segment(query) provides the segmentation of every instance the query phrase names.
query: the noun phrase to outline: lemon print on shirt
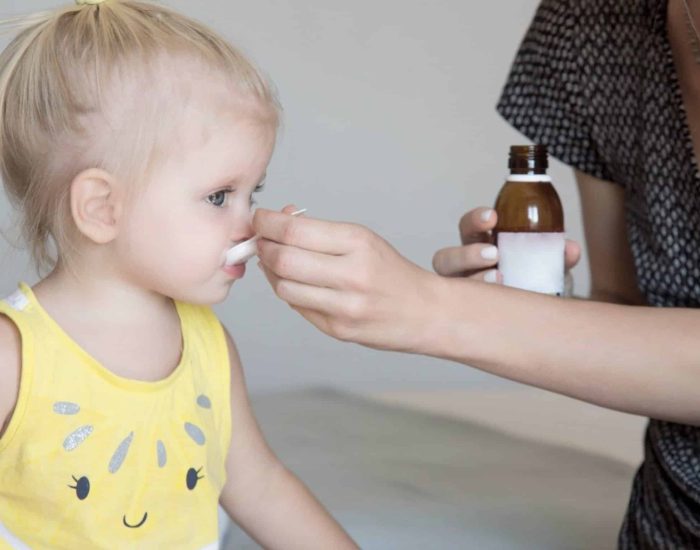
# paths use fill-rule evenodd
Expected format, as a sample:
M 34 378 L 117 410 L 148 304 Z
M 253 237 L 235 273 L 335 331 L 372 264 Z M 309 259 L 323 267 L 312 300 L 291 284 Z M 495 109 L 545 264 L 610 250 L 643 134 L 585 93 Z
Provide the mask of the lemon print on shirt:
M 44 485 L 52 483 L 47 489 L 52 504 L 59 504 L 65 513 L 45 516 L 47 523 L 58 515 L 62 523 L 57 529 L 75 532 L 99 531 L 101 540 L 113 540 L 115 548 L 128 547 L 141 541 L 156 540 L 158 534 L 176 527 L 182 531 L 182 548 L 216 548 L 216 541 L 192 546 L 204 526 L 200 521 L 206 507 L 219 500 L 212 483 L 207 483 L 206 453 L 207 437 L 193 417 L 193 421 L 154 423 L 152 416 L 143 424 L 144 430 L 125 430 L 123 437 L 115 437 L 117 431 L 114 421 L 102 434 L 99 421 L 89 421 L 90 413 L 83 411 L 79 402 L 61 401 L 52 405 L 53 420 L 64 418 L 69 429 L 65 434 L 56 434 L 60 449 L 50 462 L 30 467 L 40 469 Z M 207 396 L 201 394 L 196 400 L 197 409 L 211 409 L 211 403 Z
M 0 442 L 0 549 L 65 550 L 83 549 L 108 550 L 159 548 L 193 550 L 216 546 L 219 539 L 219 499 L 226 482 L 226 458 L 231 438 L 230 363 L 224 330 L 211 308 L 175 301 L 183 338 L 180 362 L 168 377 L 150 382 L 122 378 L 109 371 L 68 336 L 40 305 L 29 286 L 20 282 L 20 289 L 7 300 L 0 300 L 0 312 L 16 323 L 22 337 L 22 374 L 16 407 Z

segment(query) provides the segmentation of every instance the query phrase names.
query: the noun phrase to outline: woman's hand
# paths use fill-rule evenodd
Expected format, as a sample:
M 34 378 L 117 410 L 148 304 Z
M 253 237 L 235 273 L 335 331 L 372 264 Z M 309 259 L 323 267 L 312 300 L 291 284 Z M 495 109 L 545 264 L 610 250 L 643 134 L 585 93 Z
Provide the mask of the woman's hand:
M 461 240 L 463 246 L 441 249 L 433 256 L 433 267 L 438 274 L 450 277 L 466 277 L 492 283 L 503 283 L 502 274 L 495 268 L 498 262 L 498 248 L 493 245 L 492 232 L 497 222 L 497 215 L 495 211 L 487 207 L 479 207 L 468 212 L 462 217 L 459 223 L 459 229 Z M 565 267 L 568 279 L 570 275 L 570 270 L 580 261 L 581 249 L 579 244 L 571 240 L 567 240 L 565 248 Z
M 421 339 L 427 338 L 426 329 L 430 325 L 436 285 L 440 286 L 441 278 L 408 261 L 383 239 L 365 227 L 353 224 L 323 221 L 302 216 L 294 217 L 288 215 L 296 209 L 290 206 L 285 208 L 282 213 L 259 209 L 254 213 L 253 228 L 260 237 L 258 242 L 260 265 L 276 294 L 323 332 L 341 340 L 356 342 L 370 347 L 406 351 L 419 351 Z

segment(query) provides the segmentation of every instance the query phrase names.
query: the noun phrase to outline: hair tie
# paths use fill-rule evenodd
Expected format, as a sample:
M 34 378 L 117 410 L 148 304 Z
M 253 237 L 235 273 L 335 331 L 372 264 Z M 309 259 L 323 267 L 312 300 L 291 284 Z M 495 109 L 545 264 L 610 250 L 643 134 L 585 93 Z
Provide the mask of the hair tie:
M 101 3 L 105 1 L 106 0 L 75 0 L 77 5 L 96 5 Z

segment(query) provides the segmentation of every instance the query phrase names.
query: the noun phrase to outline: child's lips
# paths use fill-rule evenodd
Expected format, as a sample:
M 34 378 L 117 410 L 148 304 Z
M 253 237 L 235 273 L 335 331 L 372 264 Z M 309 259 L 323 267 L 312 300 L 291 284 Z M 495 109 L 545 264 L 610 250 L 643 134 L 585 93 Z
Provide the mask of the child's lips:
M 223 271 L 233 279 L 239 279 L 244 277 L 246 269 L 246 265 L 244 262 L 240 264 L 232 265 L 223 267 Z

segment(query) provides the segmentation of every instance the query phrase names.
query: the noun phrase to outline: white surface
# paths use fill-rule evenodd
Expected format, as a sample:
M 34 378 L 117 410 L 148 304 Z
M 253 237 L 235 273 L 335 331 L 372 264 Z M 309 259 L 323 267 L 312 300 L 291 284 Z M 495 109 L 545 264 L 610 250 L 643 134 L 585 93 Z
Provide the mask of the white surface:
M 313 217 L 362 223 L 378 231 L 410 259 L 430 271 L 433 252 L 458 243 L 457 223 L 467 208 L 492 204 L 503 182 L 510 145 L 526 142 L 495 113 L 495 105 L 518 45 L 533 15 L 538 0 L 483 2 L 456 0 L 311 0 L 285 2 L 262 0 L 253 2 L 164 0 L 165 4 L 205 21 L 250 54 L 277 85 L 284 110 L 284 126 L 267 178 L 266 190 L 256 198 L 262 207 L 279 209 L 290 202 L 308 207 Z M 244 280 L 235 284 L 230 299 L 216 309 L 238 344 L 250 387 L 257 392 L 312 385 L 330 385 L 357 390 L 494 386 L 501 381 L 462 366 L 426 358 L 382 353 L 336 342 L 319 332 L 277 298 L 256 266 L 251 264 Z M 566 226 L 572 238 L 582 241 L 578 196 L 570 170 L 553 161 L 549 170 L 566 211 Z M 18 278 L 35 282 L 26 255 L 0 243 L 0 296 L 14 291 Z M 0 17 L 52 8 L 66 3 L 56 0 L 3 0 L 0 4 Z M 589 286 L 585 260 L 576 271 L 576 289 L 583 294 Z M 0 228 L 10 229 L 13 223 L 5 197 L 0 198 Z
M 519 439 L 565 448 L 629 465 L 629 479 L 642 460 L 642 441 L 647 419 L 606 409 L 541 390 L 519 387 L 508 390 L 395 391 L 365 394 L 375 402 L 404 408 L 408 411 L 425 412 L 494 429 Z M 362 515 L 371 516 L 377 501 L 384 502 L 390 498 L 393 474 L 385 473 L 382 478 L 368 474 L 375 469 L 380 471 L 388 450 L 380 451 L 379 446 L 390 448 L 393 441 L 398 449 L 407 442 L 396 434 L 386 433 L 383 444 L 367 442 L 356 449 L 355 455 L 372 455 L 378 464 L 366 464 L 361 477 L 354 482 L 361 487 L 337 487 L 332 492 L 325 486 L 335 483 L 328 479 L 334 463 L 331 457 L 309 479 L 312 490 L 335 495 L 322 500 L 327 504 L 356 498 L 364 483 L 368 494 L 359 506 L 366 506 L 366 510 L 356 509 L 346 515 L 367 540 L 375 541 L 375 548 L 399 548 L 399 541 L 410 546 L 412 536 L 421 537 L 427 534 L 404 529 L 401 533 L 392 531 L 401 527 L 400 510 L 396 511 L 393 525 L 378 525 Z M 404 521 L 422 526 L 429 533 L 436 533 L 434 543 L 440 548 L 459 547 L 455 540 L 470 540 L 470 549 L 478 535 L 452 525 L 448 518 L 439 526 L 428 518 L 415 518 L 415 507 L 406 504 Z M 282 428 L 275 414 L 266 414 L 268 408 L 275 409 L 275 396 L 253 398 L 261 417 L 263 430 L 269 432 L 273 443 L 280 441 Z M 623 483 L 618 486 L 617 500 L 619 509 L 609 527 L 607 548 L 613 549 L 615 522 L 622 515 L 629 488 Z M 436 478 L 424 480 L 424 489 L 433 499 L 444 498 L 451 492 Z M 279 444 L 283 456 L 299 460 L 299 450 L 292 442 L 300 437 L 292 434 L 289 442 Z M 504 528 L 500 544 L 495 534 L 489 544 L 504 548 L 522 548 L 516 544 L 509 545 L 509 529 Z M 328 431 L 332 432 L 339 419 L 329 406 L 326 414 Z M 310 426 L 311 433 L 298 441 L 303 444 L 320 437 L 327 445 L 332 444 Z M 534 531 L 546 529 L 547 521 L 557 521 L 542 512 L 541 522 L 533 527 Z M 304 422 L 303 412 L 288 406 L 288 413 L 299 422 Z M 572 465 L 570 470 L 563 470 L 573 478 L 583 474 Z M 417 425 L 413 445 L 418 445 L 422 430 Z M 567 548 L 585 548 L 585 541 L 580 540 L 581 546 L 575 541 Z M 502 493 L 503 487 L 494 486 L 492 498 Z M 431 462 L 432 453 L 441 449 L 426 451 L 426 462 Z M 502 472 L 503 483 L 516 473 Z M 280 396 L 279 403 L 283 405 L 291 396 Z M 336 445 L 341 446 L 343 440 L 338 430 Z M 236 548 L 258 548 L 253 543 Z M 532 494 L 532 502 L 539 500 L 542 495 Z M 466 480 L 454 479 L 453 484 L 458 486 Z M 356 426 L 352 433 L 364 431 L 361 426 Z M 495 444 L 491 451 L 497 455 L 499 447 Z M 445 474 L 449 475 L 450 467 L 445 462 Z M 483 521 L 488 524 L 494 519 L 486 516 Z M 469 444 L 464 441 L 455 441 L 456 445 Z M 595 495 L 595 480 L 591 480 Z M 318 443 L 313 448 L 323 448 Z
M 267 440 L 286 465 L 297 474 L 357 541 L 363 550 L 422 550 L 426 548 L 496 550 L 613 550 L 628 498 L 635 467 L 597 454 L 512 436 L 473 422 L 434 415 L 328 390 L 311 390 L 253 397 L 253 405 Z M 259 548 L 234 527 L 224 548 L 240 550 Z

